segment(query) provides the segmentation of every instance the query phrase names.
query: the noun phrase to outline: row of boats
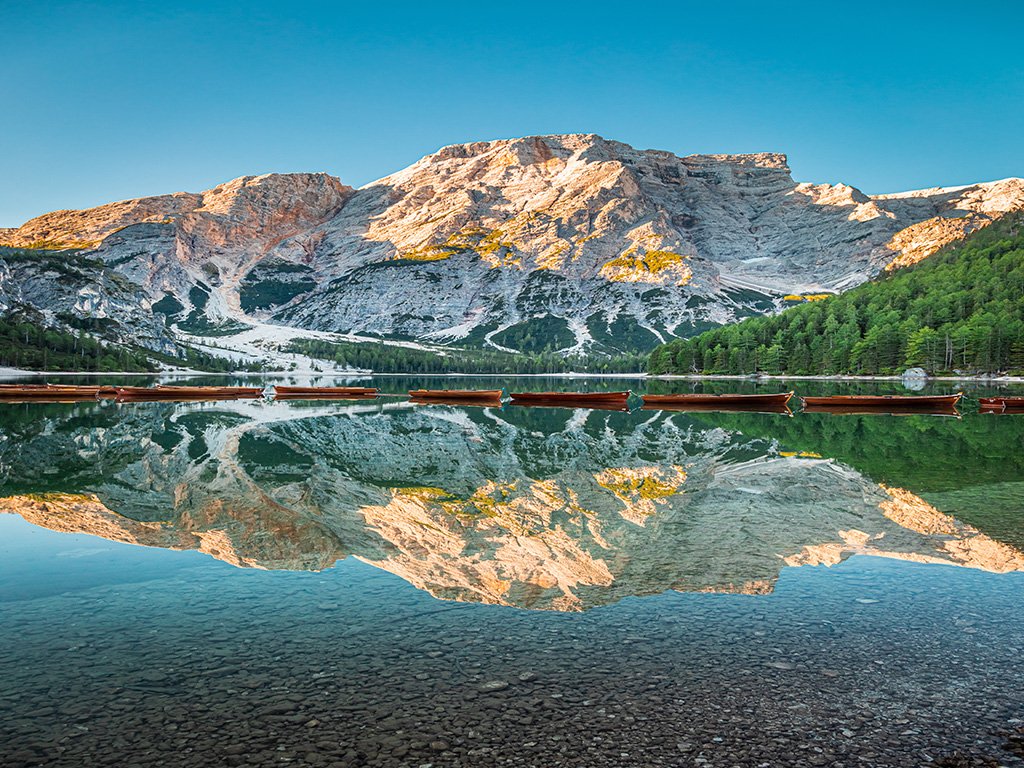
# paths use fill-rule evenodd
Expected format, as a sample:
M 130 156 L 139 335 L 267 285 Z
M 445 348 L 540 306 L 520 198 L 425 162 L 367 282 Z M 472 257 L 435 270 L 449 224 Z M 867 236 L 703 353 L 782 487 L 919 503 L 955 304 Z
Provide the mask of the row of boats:
M 317 387 L 275 386 L 270 388 L 237 386 L 175 386 L 158 384 L 150 387 L 99 385 L 11 384 L 0 384 L 0 400 L 56 400 L 115 399 L 121 401 L 147 401 L 170 400 L 174 401 L 228 399 L 255 399 L 269 396 L 275 399 L 346 399 L 354 397 L 377 397 L 379 389 L 367 387 Z
M 949 395 L 858 395 L 808 396 L 799 398 L 804 412 L 875 413 L 935 413 L 958 415 L 955 407 L 963 396 L 962 392 Z M 749 411 L 773 413 L 789 413 L 789 403 L 795 396 L 794 392 L 765 394 L 715 394 L 693 393 L 659 395 L 655 394 L 639 395 L 645 410 L 716 411 Z M 576 407 L 627 410 L 632 391 L 593 393 L 565 392 L 511 392 L 508 399 L 513 405 L 563 407 Z M 499 405 L 504 401 L 502 390 L 414 390 L 409 393 L 412 400 L 426 402 L 468 403 L 472 402 Z M 981 398 L 981 411 L 986 412 L 1024 412 L 1024 397 L 1006 397 Z
M 60 401 L 108 398 L 124 401 L 171 401 L 272 398 L 276 400 L 371 399 L 380 396 L 379 389 L 371 387 L 326 387 L 274 385 L 270 387 L 218 386 L 180 386 L 158 385 L 147 387 L 97 385 L 0 384 L 0 401 Z M 613 410 L 629 410 L 628 400 L 634 395 L 631 391 L 601 392 L 511 392 L 506 399 L 505 390 L 439 390 L 417 389 L 407 393 L 413 402 L 422 403 L 500 406 L 506 402 L 516 405 L 539 407 L 568 407 Z M 951 395 L 845 395 L 800 397 L 803 411 L 852 412 L 953 412 L 963 393 Z M 644 409 L 681 410 L 788 412 L 793 392 L 765 394 L 640 394 Z M 1024 412 L 1024 397 L 1005 397 L 980 398 L 980 409 L 984 412 Z

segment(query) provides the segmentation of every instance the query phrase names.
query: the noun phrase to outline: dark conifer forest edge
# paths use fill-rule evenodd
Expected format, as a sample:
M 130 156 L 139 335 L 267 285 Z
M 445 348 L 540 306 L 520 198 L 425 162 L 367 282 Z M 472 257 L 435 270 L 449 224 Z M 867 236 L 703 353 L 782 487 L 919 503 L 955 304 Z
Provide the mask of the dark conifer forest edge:
M 932 374 L 960 372 L 965 374 L 1024 373 L 1024 214 L 1012 214 L 944 248 L 914 266 L 888 272 L 843 294 L 790 308 L 777 315 L 753 318 L 659 346 L 649 356 L 647 369 L 650 374 L 889 375 L 917 366 Z

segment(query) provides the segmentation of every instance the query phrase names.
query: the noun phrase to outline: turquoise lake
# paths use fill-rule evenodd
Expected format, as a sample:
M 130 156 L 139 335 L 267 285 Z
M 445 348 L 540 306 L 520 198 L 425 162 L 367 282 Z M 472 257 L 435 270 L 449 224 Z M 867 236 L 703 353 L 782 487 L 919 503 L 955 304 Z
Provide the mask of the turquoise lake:
M 956 416 L 720 413 L 414 405 L 394 395 L 370 402 L 0 403 L 0 639 L 0 766 L 55 766 L 998 766 L 1024 763 L 1024 415 L 977 414 L 979 387 L 971 389 Z M 523 389 L 736 390 L 735 382 L 522 379 Z M 420 386 L 486 388 L 508 380 L 380 377 L 372 381 L 390 396 Z M 803 392 L 903 391 L 893 383 L 796 385 Z

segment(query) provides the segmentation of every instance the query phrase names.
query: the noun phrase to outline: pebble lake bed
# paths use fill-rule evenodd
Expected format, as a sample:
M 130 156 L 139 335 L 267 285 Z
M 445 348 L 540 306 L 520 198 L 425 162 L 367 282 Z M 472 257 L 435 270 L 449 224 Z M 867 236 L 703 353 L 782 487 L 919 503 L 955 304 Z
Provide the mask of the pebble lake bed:
M 963 418 L 638 412 L 426 406 L 389 401 L 376 404 L 69 404 L 5 406 L 0 416 L 0 513 L 0 557 L 0 766 L 116 766 L 1024 766 L 1024 515 L 1020 501 L 1023 418 L 964 413 Z
M 0 741 L 7 766 L 164 765 L 465 765 L 978 765 L 1021 764 L 1022 628 L 1018 612 L 1024 579 L 972 572 L 951 581 L 949 569 L 855 558 L 835 568 L 801 568 L 786 573 L 771 596 L 666 594 L 581 613 L 530 612 L 502 606 L 441 603 L 390 575 L 350 560 L 326 574 L 267 574 L 207 565 L 196 555 L 191 566 L 159 579 L 126 581 L 4 604 Z

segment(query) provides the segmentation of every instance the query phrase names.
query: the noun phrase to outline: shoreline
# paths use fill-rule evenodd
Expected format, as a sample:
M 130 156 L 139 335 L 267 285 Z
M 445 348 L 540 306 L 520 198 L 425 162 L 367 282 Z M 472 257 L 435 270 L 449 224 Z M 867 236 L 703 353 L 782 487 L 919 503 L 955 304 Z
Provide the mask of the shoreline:
M 0 367 L 0 379 L 28 377 L 66 377 L 70 376 L 93 377 L 139 377 L 148 378 L 205 376 L 203 377 L 264 378 L 322 378 L 417 377 L 440 378 L 568 378 L 639 379 L 665 381 L 679 380 L 686 381 L 740 381 L 757 383 L 767 381 L 898 382 L 926 383 L 931 382 L 961 382 L 975 384 L 1024 384 L 1024 376 L 933 376 L 905 379 L 900 375 L 877 376 L 837 375 L 790 375 L 664 374 L 651 375 L 643 372 L 589 373 L 579 372 L 557 373 L 458 373 L 376 372 L 365 370 L 308 372 L 304 371 L 228 372 L 207 372 L 185 369 L 155 372 L 37 371 Z
M 897 375 L 880 376 L 840 375 L 730 375 L 720 374 L 714 375 L 692 374 L 644 374 L 645 378 L 656 380 L 733 380 L 757 382 L 762 381 L 782 381 L 786 380 L 805 381 L 834 381 L 838 382 L 853 381 L 879 381 L 916 382 L 925 383 L 939 381 L 962 382 L 995 384 L 1000 383 L 1024 383 L 1024 376 L 932 376 L 907 378 Z

